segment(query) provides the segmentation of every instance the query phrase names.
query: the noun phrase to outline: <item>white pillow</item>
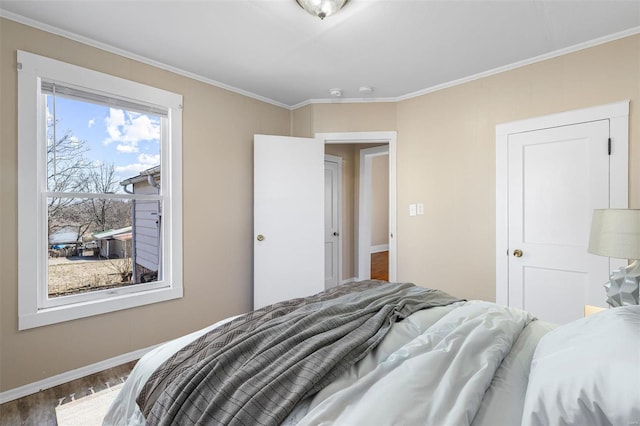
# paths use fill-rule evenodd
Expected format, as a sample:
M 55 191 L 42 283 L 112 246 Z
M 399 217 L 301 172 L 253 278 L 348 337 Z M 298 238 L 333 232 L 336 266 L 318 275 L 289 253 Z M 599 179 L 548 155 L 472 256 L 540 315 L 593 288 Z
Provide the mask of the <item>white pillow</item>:
M 559 327 L 542 337 L 536 349 L 532 362 L 523 411 L 522 426 L 537 425 L 607 425 L 640 426 L 640 305 L 612 308 Z

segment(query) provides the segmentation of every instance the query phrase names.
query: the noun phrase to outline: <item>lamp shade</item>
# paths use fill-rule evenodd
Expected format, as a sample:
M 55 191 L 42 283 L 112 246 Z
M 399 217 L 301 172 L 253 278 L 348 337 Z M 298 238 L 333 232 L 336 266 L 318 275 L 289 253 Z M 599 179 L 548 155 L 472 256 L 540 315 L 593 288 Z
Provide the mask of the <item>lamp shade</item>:
M 595 254 L 615 258 L 626 259 L 631 259 L 635 260 L 640 259 L 640 210 L 636 209 L 594 209 L 588 252 Z
M 346 4 L 348 0 L 296 0 L 299 5 L 304 9 L 311 14 L 316 16 L 320 18 L 321 20 L 337 12 Z

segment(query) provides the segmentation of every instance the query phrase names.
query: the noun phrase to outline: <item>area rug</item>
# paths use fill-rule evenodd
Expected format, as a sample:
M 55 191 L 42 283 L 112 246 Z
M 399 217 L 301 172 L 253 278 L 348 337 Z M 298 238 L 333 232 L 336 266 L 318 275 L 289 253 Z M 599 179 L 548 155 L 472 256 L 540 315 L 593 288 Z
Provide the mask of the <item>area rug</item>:
M 109 388 L 70 402 L 65 404 L 59 405 L 55 408 L 58 426 L 97 426 L 101 425 L 108 408 L 119 392 L 123 385 L 122 383 Z

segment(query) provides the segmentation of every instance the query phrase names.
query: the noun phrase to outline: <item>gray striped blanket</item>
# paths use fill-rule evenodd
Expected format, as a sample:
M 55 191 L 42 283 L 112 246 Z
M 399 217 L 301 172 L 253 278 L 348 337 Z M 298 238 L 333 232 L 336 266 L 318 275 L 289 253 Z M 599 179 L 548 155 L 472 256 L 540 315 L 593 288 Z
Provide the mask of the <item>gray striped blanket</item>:
M 299 401 L 317 392 L 369 353 L 383 338 L 393 323 L 421 309 L 446 305 L 460 300 L 438 290 L 423 288 L 407 283 L 390 283 L 379 281 L 366 281 L 342 285 L 310 297 L 285 301 L 248 313 L 202 336 L 176 353 L 154 372 L 137 398 L 137 403 L 146 417 L 148 425 L 201 425 L 205 424 L 228 425 L 279 425 Z

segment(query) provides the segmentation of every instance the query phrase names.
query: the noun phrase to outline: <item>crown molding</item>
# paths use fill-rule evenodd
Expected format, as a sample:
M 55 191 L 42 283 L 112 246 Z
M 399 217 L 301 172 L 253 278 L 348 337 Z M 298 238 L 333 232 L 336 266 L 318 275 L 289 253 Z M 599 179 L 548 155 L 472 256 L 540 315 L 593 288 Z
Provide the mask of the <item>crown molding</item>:
M 288 107 L 293 110 L 309 105 L 314 104 L 337 104 L 360 103 L 385 103 L 397 102 L 397 98 L 387 98 L 333 98 L 310 99 Z
M 640 25 L 626 30 L 574 45 L 530 58 L 469 76 L 459 79 L 437 85 L 418 91 L 414 92 L 395 98 L 396 102 L 410 99 L 473 81 L 505 72 L 572 53 L 624 38 L 638 34 L 640 34 Z
M 0 17 L 4 18 L 47 32 L 114 54 L 130 59 L 192 79 L 260 101 L 290 110 L 290 106 L 274 100 L 202 76 L 134 53 L 78 34 L 13 13 L 5 10 L 0 7 Z
M 7 11 L 0 7 L 0 17 L 8 19 L 31 27 L 57 35 L 121 56 L 134 60 L 198 81 L 279 107 L 292 111 L 313 104 L 379 103 L 403 101 L 484 78 L 547 60 L 635 35 L 640 34 L 640 26 L 635 27 L 622 31 L 523 60 L 469 76 L 429 87 L 424 89 L 396 97 L 376 98 L 313 99 L 309 99 L 293 105 L 289 105 L 202 76 L 101 42 Z

